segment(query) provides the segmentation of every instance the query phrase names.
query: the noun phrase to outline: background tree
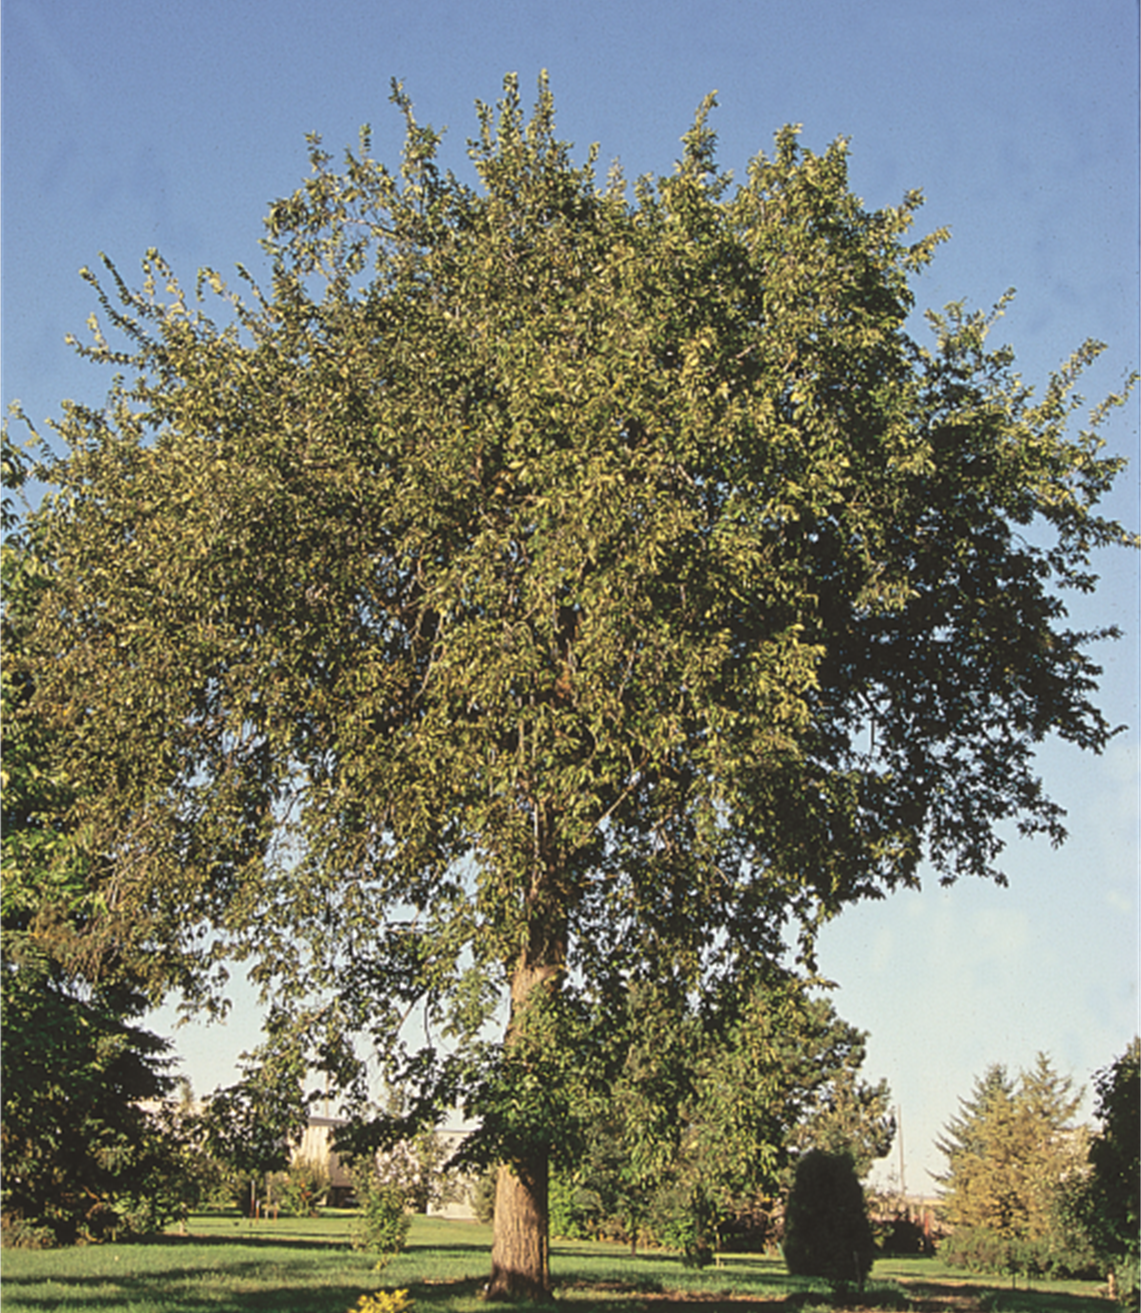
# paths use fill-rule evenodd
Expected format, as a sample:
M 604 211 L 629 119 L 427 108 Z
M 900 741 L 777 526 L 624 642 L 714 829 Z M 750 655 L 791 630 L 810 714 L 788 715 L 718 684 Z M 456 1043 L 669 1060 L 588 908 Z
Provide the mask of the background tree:
M 267 1202 L 288 1216 L 306 1217 L 319 1215 L 321 1206 L 328 1202 L 330 1180 L 328 1171 L 324 1163 L 317 1159 L 294 1158 L 286 1170 L 270 1174 L 267 1183 Z
M 4 727 L 0 907 L 0 1010 L 4 1036 L 0 1131 L 4 1163 L 1 1207 L 4 1244 L 62 1244 L 151 1231 L 184 1214 L 193 1194 L 188 1167 L 189 1142 L 180 1121 L 139 1105 L 164 1098 L 174 1088 L 168 1042 L 133 1023 L 143 1012 L 149 999 L 116 931 L 66 814 L 76 792 L 61 762 L 59 735 L 25 713 L 34 693 L 34 677 L 22 656 L 38 597 L 49 584 L 49 569 L 20 523 L 12 499 L 26 480 L 27 459 L 5 436 L 2 450 L 4 495 L 0 572 L 4 594 L 0 680 L 0 718 Z
M 465 1198 L 473 1183 L 458 1163 L 469 1133 L 459 1145 L 453 1143 L 432 1124 L 426 1123 L 422 1109 L 416 1105 L 415 1094 L 407 1088 L 389 1084 L 380 1106 L 364 1117 L 337 1129 L 332 1146 L 342 1156 L 373 1165 L 373 1174 L 380 1183 L 398 1187 L 408 1209 L 418 1214 Z M 479 1153 L 469 1146 L 463 1160 L 486 1167 Z
M 306 1069 L 294 1053 L 292 1061 L 279 1049 L 266 1061 L 258 1061 L 255 1055 L 243 1055 L 242 1077 L 235 1085 L 215 1091 L 207 1102 L 202 1118 L 205 1148 L 226 1169 L 240 1186 L 240 1203 L 248 1202 L 250 1216 L 256 1213 L 259 1189 L 268 1191 L 267 1176 L 289 1169 L 293 1145 L 300 1140 L 308 1120 L 308 1108 L 301 1088 Z
M 413 1005 L 458 1047 L 436 1065 L 440 1098 L 473 1100 L 489 1069 L 519 1083 L 520 1125 L 503 1116 L 491 1293 L 547 1291 L 546 1201 L 550 1149 L 565 1133 L 533 1091 L 555 1088 L 571 1066 L 554 1030 L 527 1054 L 529 1019 L 549 995 L 618 997 L 629 981 L 677 977 L 700 989 L 781 954 L 786 921 L 811 929 L 851 901 L 915 882 L 924 856 L 942 876 L 1001 876 L 999 822 L 1062 838 L 1061 814 L 1032 769 L 1035 748 L 1048 733 L 1096 751 L 1108 740 L 1086 636 L 1069 631 L 1058 586 L 1092 587 L 1091 551 L 1129 536 L 1095 512 L 1121 463 L 1099 455 L 1098 421 L 1071 435 L 1074 381 L 1100 348 L 1087 342 L 1034 399 L 1006 350 L 987 347 L 988 319 L 951 308 L 928 349 L 909 339 L 910 285 L 943 236 L 906 240 L 920 197 L 870 213 L 848 189 L 844 143 L 814 156 L 786 128 L 735 189 L 718 166 L 705 102 L 672 175 L 626 188 L 617 169 L 603 186 L 557 137 L 545 79 L 530 119 L 510 78 L 497 110 L 480 105 L 473 189 L 438 167 L 439 138 L 394 90 L 408 129 L 399 171 L 374 161 L 367 131 L 340 171 L 314 140 L 311 177 L 269 210 L 267 286 L 243 269 L 241 298 L 208 269 L 189 296 L 153 251 L 136 291 L 111 267 L 89 356 L 117 371 L 105 405 L 66 405 L 37 525 L 53 568 L 35 627 L 36 714 L 65 736 L 68 773 L 86 783 L 72 810 L 97 882 L 193 989 L 220 960 L 245 957 L 293 1023 L 275 1034 L 364 1096 L 350 1035 L 387 1046 Z M 468 1043 L 491 1013 L 491 995 L 510 999 L 502 1064 Z
M 122 1019 L 142 1010 L 139 999 L 120 990 L 99 990 L 89 1002 L 78 998 L 45 971 L 24 965 L 4 970 L 2 981 L 4 1045 L 3 1117 L 0 1138 L 3 1149 L 3 1231 L 6 1244 L 63 1244 L 150 1232 L 183 1215 L 190 1201 L 184 1188 L 183 1145 L 173 1126 L 161 1124 L 139 1103 L 162 1098 L 175 1083 L 165 1070 L 166 1042 Z
M 704 1055 L 695 1100 L 689 1111 L 691 1130 L 688 1151 L 699 1186 L 697 1197 L 708 1200 L 719 1244 L 725 1223 L 770 1209 L 789 1191 L 796 1162 L 811 1148 L 846 1154 L 860 1175 L 869 1171 L 873 1160 L 890 1150 L 895 1124 L 886 1111 L 890 1095 L 884 1082 L 872 1088 L 857 1079 L 865 1054 L 866 1035 L 838 1017 L 829 998 L 810 996 L 800 980 L 780 975 L 748 995 L 739 1016 L 725 1033 L 716 1036 Z
M 1102 1128 L 1091 1140 L 1088 1156 L 1091 1169 L 1084 1209 L 1091 1238 L 1100 1258 L 1112 1268 L 1120 1299 L 1136 1307 L 1139 1301 L 1138 1251 L 1141 1228 L 1141 1042 L 1135 1037 L 1120 1057 L 1093 1078 L 1096 1095 L 1095 1112 Z
M 1058 1076 L 1046 1055 L 1039 1054 L 1035 1067 L 1012 1082 L 1000 1065 L 990 1067 L 937 1145 L 948 1158 L 948 1172 L 938 1179 L 943 1187 L 941 1210 L 953 1233 L 940 1250 L 949 1261 L 985 1270 L 1015 1273 L 1050 1270 L 1065 1271 L 1088 1262 L 1088 1253 L 1068 1236 L 1063 1213 L 1065 1187 L 1083 1177 L 1088 1144 L 1086 1131 L 1072 1120 L 1083 1097 L 1068 1077 Z
M 936 1147 L 948 1160 L 949 1172 L 935 1179 L 946 1185 L 958 1162 L 970 1157 L 977 1157 L 984 1152 L 987 1141 L 984 1129 L 992 1108 L 1009 1105 L 1013 1098 L 1015 1088 L 1004 1066 L 996 1063 L 989 1066 L 982 1077 L 976 1078 L 975 1085 L 970 1095 L 959 1100 L 960 1112 L 948 1122 L 943 1135 L 936 1143 Z
M 577 1228 L 623 1235 L 634 1245 L 643 1230 L 658 1242 L 684 1252 L 723 1247 L 728 1228 L 756 1231 L 791 1183 L 794 1158 L 815 1144 L 863 1154 L 862 1172 L 890 1148 L 893 1126 L 886 1112 L 889 1095 L 885 1083 L 870 1088 L 858 1079 L 866 1036 L 837 1017 L 829 999 L 811 996 L 803 980 L 774 970 L 756 984 L 695 1005 L 656 986 L 634 991 L 629 1002 L 630 1037 L 618 1043 L 623 1063 L 585 1131 L 583 1155 L 561 1177 L 560 1220 Z
M 890 1153 L 896 1130 L 895 1120 L 890 1110 L 891 1093 L 885 1079 L 872 1086 L 859 1077 L 865 1060 L 868 1035 L 837 1016 L 828 997 L 812 999 L 805 1023 L 800 1028 L 800 1050 L 788 1056 L 797 1073 L 799 1098 L 795 1102 L 791 1128 L 787 1137 L 788 1152 L 794 1156 L 815 1148 L 833 1154 L 848 1154 L 861 1181 L 868 1175 L 874 1162 Z
M 397 1147 L 381 1166 L 382 1177 L 400 1187 L 410 1212 L 427 1213 L 430 1208 L 440 1208 L 462 1199 L 466 1193 L 464 1180 L 449 1164 L 456 1150 L 437 1130 L 431 1128 L 418 1131 L 411 1140 Z
M 584 1123 L 580 1152 L 562 1167 L 564 1207 L 576 1221 L 573 1204 L 568 1210 L 564 1194 L 568 1186 L 571 1200 L 579 1194 L 579 1217 L 592 1223 L 593 1229 L 614 1232 L 628 1239 L 633 1253 L 643 1232 L 647 1230 L 656 1197 L 675 1188 L 685 1131 L 686 1111 L 692 1104 L 697 1073 L 706 1044 L 700 1021 L 684 999 L 664 982 L 637 982 L 628 991 L 623 1015 L 609 1008 L 600 1023 L 607 1028 L 617 1068 L 594 1102 L 594 1114 Z M 597 1064 L 605 1074 L 608 1064 Z
M 817 1094 L 812 1111 L 793 1131 L 790 1138 L 793 1145 L 801 1151 L 814 1148 L 834 1154 L 848 1154 L 860 1181 L 867 1177 L 875 1161 L 884 1158 L 890 1152 L 896 1129 L 895 1119 L 890 1109 L 890 1090 L 885 1079 L 871 1085 L 858 1079 L 857 1072 L 864 1059 L 866 1034 L 856 1031 L 858 1039 L 844 1065 L 833 1073 Z

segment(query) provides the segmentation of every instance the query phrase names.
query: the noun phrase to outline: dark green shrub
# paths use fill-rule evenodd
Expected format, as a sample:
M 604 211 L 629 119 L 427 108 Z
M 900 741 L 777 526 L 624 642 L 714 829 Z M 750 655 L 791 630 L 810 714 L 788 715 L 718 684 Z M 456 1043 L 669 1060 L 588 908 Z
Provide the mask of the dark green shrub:
M 930 1239 L 923 1226 L 913 1218 L 901 1214 L 888 1219 L 875 1228 L 880 1254 L 893 1256 L 930 1254 L 933 1250 Z
M 940 1259 L 952 1266 L 982 1273 L 1001 1273 L 1007 1271 L 1010 1244 L 996 1233 L 985 1229 L 959 1226 L 940 1244 L 938 1252 Z
M 799 1161 L 786 1211 L 783 1251 L 789 1274 L 824 1278 L 835 1286 L 852 1285 L 861 1289 L 875 1257 L 875 1246 L 861 1186 L 849 1155 L 812 1150 Z
M 1059 1279 L 1070 1278 L 1093 1279 L 1100 1273 L 1092 1250 L 1077 1237 L 1068 1237 L 1058 1229 L 1037 1238 L 1007 1236 L 985 1227 L 959 1227 L 939 1245 L 939 1255 L 945 1262 L 974 1272 L 1014 1277 Z

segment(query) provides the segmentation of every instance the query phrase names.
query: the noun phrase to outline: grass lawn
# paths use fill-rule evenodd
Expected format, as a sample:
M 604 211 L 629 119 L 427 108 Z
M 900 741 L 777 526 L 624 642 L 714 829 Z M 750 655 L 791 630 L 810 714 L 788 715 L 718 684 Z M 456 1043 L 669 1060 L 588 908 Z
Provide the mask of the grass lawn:
M 61 1250 L 4 1252 L 0 1272 L 2 1313 L 234 1313 L 257 1309 L 285 1313 L 346 1313 L 364 1292 L 406 1287 L 419 1313 L 487 1313 L 478 1296 L 489 1271 L 490 1228 L 473 1223 L 416 1218 L 405 1251 L 380 1274 L 373 1273 L 371 1259 L 352 1250 L 348 1241 L 350 1214 L 330 1212 L 319 1218 L 255 1222 L 222 1215 L 192 1217 L 186 1236 L 170 1235 L 149 1242 Z M 826 1285 L 789 1277 L 778 1259 L 749 1255 L 727 1255 L 720 1267 L 688 1271 L 672 1256 L 641 1253 L 633 1259 L 623 1247 L 582 1242 L 555 1242 L 551 1262 L 557 1301 L 569 1313 L 688 1313 L 742 1313 L 741 1303 L 767 1304 L 773 1313 L 804 1313 L 830 1302 Z M 1111 1308 L 1091 1282 L 1042 1283 L 1030 1291 L 995 1287 L 992 1279 L 971 1278 L 932 1259 L 883 1259 L 876 1264 L 861 1307 L 911 1313 L 1106 1313 Z

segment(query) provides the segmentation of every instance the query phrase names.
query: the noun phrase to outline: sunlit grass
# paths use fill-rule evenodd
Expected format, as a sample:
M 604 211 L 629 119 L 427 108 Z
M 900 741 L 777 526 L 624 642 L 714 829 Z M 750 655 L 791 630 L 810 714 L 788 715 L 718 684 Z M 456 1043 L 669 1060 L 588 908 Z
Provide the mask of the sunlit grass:
M 151 1242 L 44 1251 L 6 1251 L 3 1256 L 2 1313 L 244 1313 L 250 1309 L 285 1313 L 347 1313 L 365 1292 L 406 1288 L 418 1313 L 487 1313 L 480 1296 L 489 1268 L 491 1229 L 474 1223 L 415 1218 L 406 1250 L 379 1274 L 372 1271 L 373 1259 L 353 1251 L 349 1243 L 350 1214 L 330 1212 L 317 1219 L 248 1220 L 222 1215 L 193 1217 L 184 1236 L 170 1235 Z M 552 1246 L 551 1266 L 557 1302 L 569 1313 L 682 1313 L 680 1305 L 700 1302 L 700 1313 L 739 1313 L 742 1301 L 766 1302 L 782 1313 L 835 1309 L 827 1285 L 790 1277 L 777 1257 L 727 1254 L 718 1265 L 699 1271 L 684 1269 L 674 1256 L 604 1244 L 556 1241 Z M 966 1299 L 981 1313 L 1107 1313 L 1093 1283 L 1043 1283 L 1033 1291 L 998 1289 L 996 1280 L 972 1277 L 930 1258 L 877 1260 L 867 1292 L 852 1304 L 897 1313 L 932 1313 L 940 1301 L 957 1295 L 959 1313 Z

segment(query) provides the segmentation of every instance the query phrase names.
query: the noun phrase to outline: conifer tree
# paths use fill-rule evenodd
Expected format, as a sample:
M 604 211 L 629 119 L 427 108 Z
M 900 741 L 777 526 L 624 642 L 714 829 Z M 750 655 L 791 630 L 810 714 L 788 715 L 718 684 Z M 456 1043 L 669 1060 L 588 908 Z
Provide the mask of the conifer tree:
M 798 1162 L 787 1206 L 782 1249 L 788 1271 L 794 1275 L 821 1277 L 838 1287 L 853 1286 L 861 1289 L 875 1258 L 875 1246 L 862 1189 L 850 1156 L 813 1149 Z
M 953 1232 L 944 1252 L 950 1260 L 990 1271 L 1032 1271 L 1066 1263 L 1065 1242 L 1060 1232 L 1059 1204 L 1063 1187 L 1083 1174 L 1088 1141 L 1086 1130 L 1073 1122 L 1083 1094 L 1073 1089 L 1072 1080 L 1057 1073 L 1046 1054 L 1039 1054 L 1034 1067 L 1012 1082 L 1002 1066 L 994 1065 L 979 1080 L 936 1144 L 948 1160 L 948 1172 L 937 1178 L 943 1187 L 942 1213 Z

